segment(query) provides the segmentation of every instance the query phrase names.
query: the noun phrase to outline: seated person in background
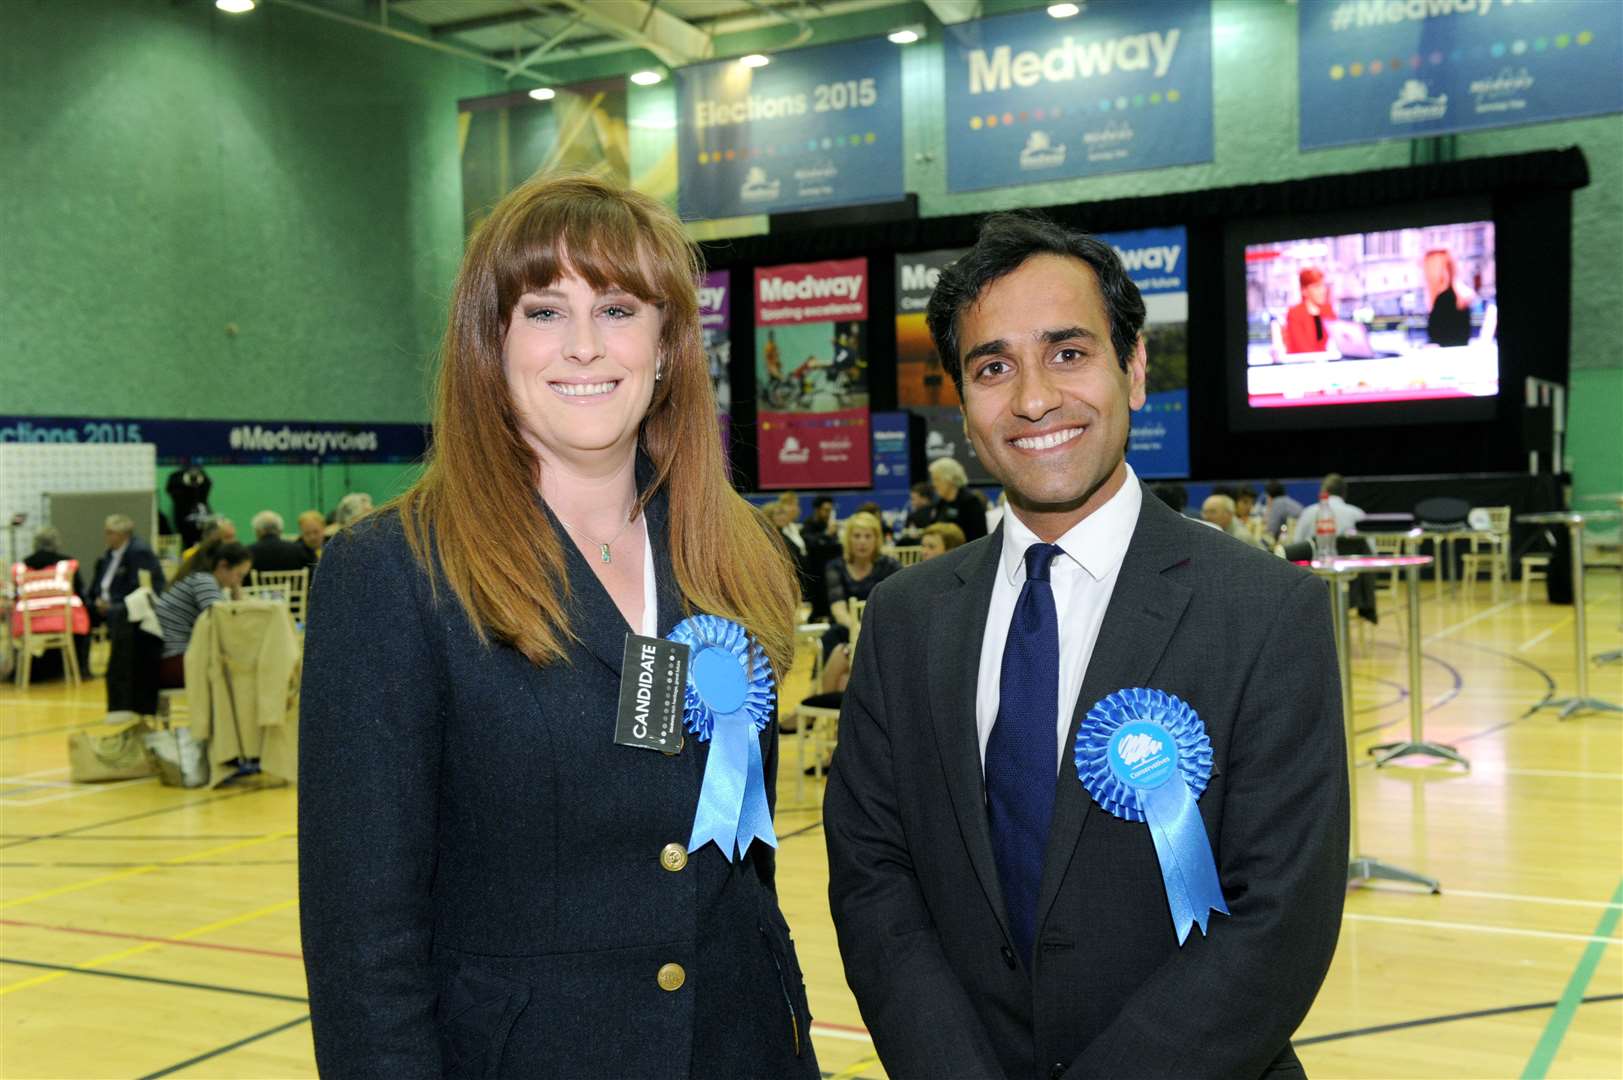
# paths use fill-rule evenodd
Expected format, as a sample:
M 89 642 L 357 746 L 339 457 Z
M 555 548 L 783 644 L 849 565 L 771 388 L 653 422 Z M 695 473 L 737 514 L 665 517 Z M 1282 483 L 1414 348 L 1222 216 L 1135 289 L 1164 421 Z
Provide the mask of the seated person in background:
M 963 532 L 967 542 L 986 536 L 986 507 L 983 499 L 967 487 L 968 479 L 963 466 L 953 458 L 943 457 L 931 462 L 929 469 L 930 481 L 938 497 L 933 522 L 956 524 Z
M 1348 536 L 1356 534 L 1356 525 L 1366 516 L 1364 510 L 1345 501 L 1346 483 L 1341 474 L 1331 473 L 1323 479 L 1320 490 L 1321 502 L 1305 508 L 1300 514 L 1292 539 L 1296 542 L 1312 541 L 1315 537 L 1317 520 L 1324 497 L 1328 495 L 1328 505 L 1336 523 L 1336 536 Z
M 924 529 L 933 522 L 934 515 L 933 504 L 934 494 L 929 482 L 920 482 L 912 485 L 909 496 L 909 505 L 901 535 L 904 542 L 917 542 Z
M 1279 480 L 1268 480 L 1263 487 L 1267 497 L 1264 510 L 1264 535 L 1271 540 L 1280 539 L 1281 530 L 1288 519 L 1299 517 L 1303 509 L 1302 504 L 1287 494 L 1284 485 Z
M 1246 483 L 1238 486 L 1233 490 L 1232 497 L 1235 503 L 1235 518 L 1243 524 L 1251 518 L 1254 512 L 1256 500 L 1256 490 Z
M 805 543 L 792 518 L 795 508 L 781 498 L 762 508 L 764 514 L 783 541 L 795 566 L 796 574 L 800 587 L 802 600 L 810 602 L 812 582 L 807 567 L 807 553 Z
M 325 528 L 326 535 L 330 537 L 371 512 L 373 508 L 373 502 L 370 494 L 357 492 L 344 495 L 335 510 L 333 523 Z
M 262 510 L 253 517 L 252 524 L 256 539 L 250 548 L 254 569 L 260 571 L 293 571 L 304 569 L 310 565 L 309 553 L 303 545 L 282 539 L 283 520 L 279 514 L 270 510 Z
M 811 594 L 807 597 L 812 606 L 810 621 L 826 621 L 829 617 L 829 603 L 824 575 L 828 564 L 840 555 L 842 550 L 836 527 L 833 498 L 825 495 L 814 498 L 812 518 L 800 531 L 807 551 L 807 573 L 812 578 Z
M 1286 353 L 1321 352 L 1326 350 L 1328 339 L 1327 323 L 1335 320 L 1335 313 L 1329 299 L 1329 288 L 1322 270 L 1308 266 L 1299 273 L 1302 301 L 1288 309 L 1283 331 L 1283 342 Z
M 223 599 L 241 599 L 241 584 L 253 565 L 250 550 L 239 543 L 216 540 L 205 542 L 178 572 L 175 581 L 157 598 L 156 613 L 163 632 L 163 645 L 158 670 L 158 686 L 164 689 L 185 687 L 184 658 L 194 626 L 204 609 Z
M 1461 346 L 1469 343 L 1471 333 L 1470 310 L 1478 295 L 1466 283 L 1456 280 L 1456 266 L 1451 253 L 1444 248 L 1427 251 L 1423 259 L 1423 269 L 1429 314 L 1427 325 L 1428 342 L 1440 346 Z
M 900 569 L 899 563 L 892 557 L 879 554 L 884 532 L 880 521 L 871 514 L 859 512 L 847 519 L 842 545 L 843 555 L 827 564 L 825 579 L 830 612 L 833 622 L 822 640 L 825 662 L 835 650 L 849 642 L 854 621 L 847 600 L 866 601 L 875 585 Z
M 325 539 L 325 519 L 319 511 L 311 509 L 301 513 L 297 519 L 300 536 L 298 543 L 306 550 L 307 564 L 313 567 L 320 557 Z
M 856 512 L 869 514 L 881 523 L 881 527 L 885 530 L 885 536 L 888 540 L 889 531 L 886 527 L 885 515 L 883 509 L 876 500 L 868 500 L 859 506 Z
M 211 540 L 217 539 L 226 542 L 234 542 L 239 540 L 233 520 L 222 515 L 208 519 L 197 544 L 185 549 L 181 554 L 182 563 L 192 558 L 202 546 Z
M 920 540 L 922 551 L 921 559 L 925 561 L 946 553 L 963 544 L 965 540 L 962 530 L 952 523 L 938 523 L 929 526 L 923 530 Z
M 1236 504 L 1232 498 L 1224 494 L 1214 494 L 1206 499 L 1202 508 L 1202 518 L 1234 538 L 1253 547 L 1261 546 L 1250 533 L 1236 518 Z
M 73 556 L 62 551 L 62 540 L 59 530 L 49 525 L 37 530 L 34 537 L 34 550 L 21 561 L 30 571 L 46 570 L 61 561 L 73 559 Z M 31 679 L 41 680 L 53 677 L 53 671 L 61 666 L 61 655 L 53 650 L 35 659 L 31 671 Z M 81 674 L 88 679 L 90 673 L 90 636 L 86 634 L 74 634 L 75 652 Z M 73 593 L 84 603 L 83 564 L 74 571 Z
M 1161 482 L 1150 485 L 1150 491 L 1168 507 L 1180 515 L 1184 515 L 1188 504 L 1188 493 L 1184 485 L 1173 482 Z

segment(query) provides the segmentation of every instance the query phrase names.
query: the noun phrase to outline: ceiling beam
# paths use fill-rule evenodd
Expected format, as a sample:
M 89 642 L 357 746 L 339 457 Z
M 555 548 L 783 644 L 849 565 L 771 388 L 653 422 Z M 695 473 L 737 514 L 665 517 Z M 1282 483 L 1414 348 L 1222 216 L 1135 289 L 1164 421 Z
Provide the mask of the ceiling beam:
M 713 54 L 713 43 L 709 35 L 691 24 L 657 7 L 648 0 L 623 0 L 609 5 L 593 0 L 554 0 L 558 4 L 583 16 L 585 21 L 633 45 L 646 49 L 666 64 L 679 66 L 707 58 Z
M 540 12 L 527 8 L 509 12 L 439 24 L 431 26 L 430 33 L 436 40 L 478 30 L 527 22 L 542 17 Z
M 928 8 L 943 25 L 953 25 L 980 17 L 982 6 L 981 0 L 924 0 Z

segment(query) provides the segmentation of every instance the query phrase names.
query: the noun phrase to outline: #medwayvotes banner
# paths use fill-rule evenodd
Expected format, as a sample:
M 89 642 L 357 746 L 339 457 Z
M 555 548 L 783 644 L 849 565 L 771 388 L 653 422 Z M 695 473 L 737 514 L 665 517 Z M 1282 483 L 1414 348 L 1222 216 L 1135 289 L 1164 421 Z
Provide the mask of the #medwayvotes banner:
M 1132 415 L 1127 459 L 1139 475 L 1148 479 L 1189 476 L 1188 391 L 1188 266 L 1186 229 L 1177 227 L 1101 234 L 1099 238 L 1113 245 L 1129 276 L 1138 286 L 1146 306 L 1147 400 L 1144 408 Z
M 926 427 L 925 458 L 927 463 L 949 456 L 963 465 L 972 485 L 994 482 L 967 440 L 955 384 L 942 366 L 926 324 L 926 306 L 942 269 L 963 254 L 963 249 L 950 249 L 896 256 L 896 321 L 898 404 L 921 417 Z
M 1623 111 L 1623 4 L 1608 0 L 1326 0 L 1299 4 L 1300 145 L 1302 150 L 1395 138 L 1403 139 Z
M 759 478 L 760 488 L 869 487 L 871 482 L 871 449 L 866 347 L 868 276 L 866 258 L 756 268 L 754 272 Z
M 773 54 L 768 65 L 751 69 L 734 60 L 681 68 L 677 72 L 679 209 L 685 219 L 711 219 L 895 200 L 904 197 L 901 66 L 898 47 L 881 38 Z
M 1211 16 L 1209 0 L 1089 0 L 1077 16 L 1056 21 L 1042 9 L 948 26 L 945 53 L 947 167 L 948 190 L 955 192 L 1210 161 L 1213 155 Z

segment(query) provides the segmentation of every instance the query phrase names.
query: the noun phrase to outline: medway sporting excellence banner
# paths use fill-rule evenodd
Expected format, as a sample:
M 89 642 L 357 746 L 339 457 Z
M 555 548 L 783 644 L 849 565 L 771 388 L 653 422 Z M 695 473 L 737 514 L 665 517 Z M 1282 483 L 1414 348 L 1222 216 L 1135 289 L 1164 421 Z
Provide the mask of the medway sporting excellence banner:
M 765 67 L 749 68 L 733 60 L 679 69 L 676 73 L 678 96 L 679 210 L 686 219 L 712 219 L 898 200 L 904 195 L 900 49 L 882 38 L 776 53 Z
M 1300 147 L 1305 150 L 1385 139 L 1405 139 L 1623 111 L 1623 3 L 1609 0 L 1320 0 L 1299 5 Z
M 754 271 L 758 405 L 759 486 L 763 489 L 786 488 L 870 487 L 872 479 L 865 325 L 868 314 L 868 276 L 865 258 L 759 268 Z
M 927 464 L 944 457 L 955 458 L 965 469 L 972 485 L 996 482 L 978 458 L 965 435 L 959 397 L 952 379 L 943 368 L 926 324 L 926 307 L 941 270 L 964 252 L 960 248 L 896 256 L 896 321 L 898 404 L 923 418 L 926 435 L 924 454 Z
M 955 192 L 1210 161 L 1213 155 L 1211 16 L 1209 0 L 1089 0 L 1080 15 L 1058 21 L 1041 10 L 957 24 L 946 29 L 945 69 L 948 190 Z

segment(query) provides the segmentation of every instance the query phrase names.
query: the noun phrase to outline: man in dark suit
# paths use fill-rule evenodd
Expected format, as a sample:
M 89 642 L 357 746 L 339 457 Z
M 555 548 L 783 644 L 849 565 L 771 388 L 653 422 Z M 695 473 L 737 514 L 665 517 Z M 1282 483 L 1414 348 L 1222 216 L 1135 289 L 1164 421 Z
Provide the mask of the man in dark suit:
M 1241 1077 L 1301 1075 L 1289 1038 L 1313 1001 L 1334 952 L 1346 882 L 1348 832 L 1346 758 L 1326 587 L 1309 574 L 1176 514 L 1146 492 L 1124 460 L 1131 412 L 1145 403 L 1144 304 L 1109 245 L 1029 216 L 989 218 L 975 247 L 940 276 L 928 318 L 943 363 L 960 387 L 968 434 L 979 457 L 1008 490 L 1009 511 L 997 532 L 876 587 L 866 611 L 825 804 L 831 903 L 847 977 L 888 1072 L 906 1077 Z M 1128 687 L 1173 694 L 1197 711 L 1213 756 L 1192 836 L 1209 844 L 1222 897 L 1197 911 L 1200 932 L 1173 925 L 1167 886 L 1148 825 L 1094 804 L 1072 758 L 1078 728 L 1099 700 Z M 1263 617 L 1236 611 L 1230 599 L 1237 590 L 1269 598 Z
M 161 564 L 150 547 L 134 535 L 134 521 L 124 514 L 113 514 L 104 521 L 104 539 L 108 549 L 97 559 L 89 584 L 88 606 L 92 624 L 107 623 L 110 647 L 106 677 L 107 707 L 109 711 L 133 711 L 147 716 L 157 713 L 157 667 L 161 654 L 161 638 L 137 632 L 126 616 L 124 598 L 140 587 L 139 572 L 148 571 L 154 592 L 163 591 L 164 575 Z
M 306 568 L 314 564 L 314 556 L 303 544 L 282 539 L 283 520 L 279 514 L 270 510 L 264 510 L 253 516 L 252 525 L 256 539 L 249 547 L 255 571 L 294 571 Z

